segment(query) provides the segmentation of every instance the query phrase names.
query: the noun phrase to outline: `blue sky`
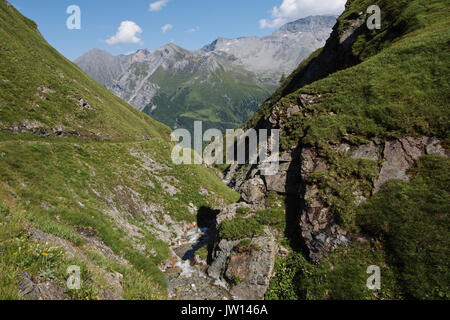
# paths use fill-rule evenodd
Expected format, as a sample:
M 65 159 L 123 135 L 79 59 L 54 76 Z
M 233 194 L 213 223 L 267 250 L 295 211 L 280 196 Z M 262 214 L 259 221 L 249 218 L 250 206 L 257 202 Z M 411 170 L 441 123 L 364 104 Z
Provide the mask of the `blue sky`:
M 93 48 L 104 49 L 114 54 L 129 53 L 141 48 L 156 49 L 172 41 L 181 47 L 191 50 L 200 48 L 220 37 L 231 38 L 245 36 L 263 36 L 269 34 L 283 24 L 309 15 L 322 14 L 337 14 L 342 11 L 345 0 L 179 0 L 42 0 L 37 1 L 23 0 L 8 0 L 23 14 L 36 22 L 47 41 L 69 59 L 73 60 Z M 70 15 L 65 12 L 70 5 L 78 5 L 81 10 L 81 30 L 69 30 L 66 26 L 66 21 Z

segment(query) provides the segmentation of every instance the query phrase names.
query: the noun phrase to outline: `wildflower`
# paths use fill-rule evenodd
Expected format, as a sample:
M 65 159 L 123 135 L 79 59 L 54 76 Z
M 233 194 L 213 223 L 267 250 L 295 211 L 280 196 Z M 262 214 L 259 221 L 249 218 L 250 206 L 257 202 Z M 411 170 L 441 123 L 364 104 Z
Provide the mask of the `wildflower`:
M 44 256 L 48 256 L 48 253 L 44 252 L 41 254 Z

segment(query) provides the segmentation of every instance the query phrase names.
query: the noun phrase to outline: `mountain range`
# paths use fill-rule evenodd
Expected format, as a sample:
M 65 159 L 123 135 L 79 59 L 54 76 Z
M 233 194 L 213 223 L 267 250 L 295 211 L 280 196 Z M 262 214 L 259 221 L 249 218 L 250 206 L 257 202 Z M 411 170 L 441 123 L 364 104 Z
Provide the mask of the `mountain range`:
M 172 160 L 171 129 L 120 99 L 51 47 L 39 31 L 35 23 L 22 15 L 6 0 L 0 2 L 0 300 L 120 300 L 196 299 L 201 300 L 449 300 L 450 212 L 450 134 L 449 57 L 450 28 L 448 0 L 349 0 L 325 45 L 299 64 L 242 128 L 280 130 L 279 171 L 274 175 L 264 176 L 265 163 L 220 165 L 220 169 L 196 165 L 176 165 Z M 379 5 L 383 17 L 381 30 L 367 29 L 367 5 Z M 82 286 L 73 289 L 71 280 L 76 278 L 77 266 Z M 176 57 L 179 48 L 170 46 L 155 55 L 163 56 L 166 49 Z M 109 71 L 119 75 L 128 62 Z M 149 54 L 143 51 L 137 57 Z
M 220 38 L 198 50 L 188 51 L 174 44 L 168 44 L 154 51 L 143 49 L 129 55 L 113 56 L 107 52 L 95 49 L 76 59 L 75 63 L 94 79 L 132 105 L 173 128 L 181 127 L 191 129 L 193 125 L 193 120 L 202 120 L 205 127 L 224 129 L 238 126 L 250 118 L 257 109 L 260 103 L 268 97 L 278 85 L 282 75 L 291 73 L 299 63 L 315 50 L 324 45 L 336 20 L 335 16 L 314 16 L 288 23 L 267 37 L 246 37 L 234 39 Z

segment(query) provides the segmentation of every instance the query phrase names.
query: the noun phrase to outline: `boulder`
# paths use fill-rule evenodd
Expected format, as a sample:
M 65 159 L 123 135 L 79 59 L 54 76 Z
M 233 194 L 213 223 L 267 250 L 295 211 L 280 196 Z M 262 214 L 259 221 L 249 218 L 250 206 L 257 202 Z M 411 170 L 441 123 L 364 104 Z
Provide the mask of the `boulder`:
M 264 202 L 265 197 L 266 189 L 264 182 L 261 178 L 257 177 L 247 181 L 242 185 L 241 190 L 241 195 L 243 200 L 248 203 L 253 204 L 258 204 Z
M 370 142 L 370 143 L 363 145 L 359 146 L 357 149 L 352 152 L 351 158 L 356 159 L 369 159 L 374 161 L 378 161 L 380 157 L 380 153 L 379 148 L 374 142 Z
M 244 248 L 236 248 L 234 253 L 230 258 L 225 273 L 225 279 L 232 282 L 230 292 L 237 300 L 263 300 L 266 292 L 269 286 L 274 267 L 275 257 L 278 247 L 274 238 L 264 237 L 260 237 L 252 240 L 252 244 Z
M 274 267 L 276 253 L 278 252 L 278 245 L 272 236 L 253 238 L 250 245 L 243 246 L 239 246 L 240 240 L 234 241 L 221 240 L 215 249 L 213 255 L 213 261 L 207 271 L 208 275 L 214 279 L 224 281 L 228 284 L 232 296 L 238 300 L 263 300 L 266 292 L 269 286 Z
M 66 300 L 65 292 L 64 288 L 59 286 L 53 281 L 48 281 L 41 283 L 34 279 L 30 277 L 23 277 L 19 282 L 19 295 L 23 297 L 27 300 Z

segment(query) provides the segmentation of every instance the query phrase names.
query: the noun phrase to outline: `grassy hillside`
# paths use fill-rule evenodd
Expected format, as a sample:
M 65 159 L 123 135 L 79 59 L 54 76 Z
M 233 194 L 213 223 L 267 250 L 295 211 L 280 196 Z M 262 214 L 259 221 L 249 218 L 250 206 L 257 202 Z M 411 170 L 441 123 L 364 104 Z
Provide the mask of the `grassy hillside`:
M 158 264 L 169 257 L 170 240 L 175 238 L 185 224 L 196 220 L 195 208 L 220 206 L 236 200 L 237 195 L 225 187 L 212 171 L 199 166 L 174 166 L 170 159 L 171 145 L 168 128 L 128 105 L 91 79 L 44 41 L 34 23 L 23 16 L 5 1 L 0 0 L 0 201 L 1 205 L 0 222 L 0 299 L 22 298 L 17 292 L 25 271 L 36 284 L 50 281 L 65 290 L 66 267 L 74 264 L 82 266 L 84 284 L 81 291 L 65 292 L 67 297 L 79 299 L 100 299 L 107 288 L 125 298 L 155 299 L 164 297 L 166 285 Z M 116 271 L 123 275 L 122 288 L 114 287 L 109 279 Z M 43 241 L 38 235 L 48 235 L 49 241 Z
M 207 71 L 200 68 L 193 72 L 189 69 L 178 72 L 174 75 L 160 67 L 148 80 L 158 85 L 161 89 L 144 111 L 156 119 L 172 127 L 178 126 L 193 131 L 193 121 L 203 121 L 206 129 L 213 128 L 223 130 L 237 127 L 249 119 L 257 109 L 260 103 L 270 95 L 275 88 L 270 85 L 257 84 L 252 74 L 246 71 L 230 65 L 226 71 L 222 66 L 213 71 Z M 158 106 L 153 110 L 154 105 Z
M 308 262 L 301 253 L 293 253 L 285 259 L 279 258 L 276 264 L 276 275 L 271 281 L 271 286 L 266 295 L 266 299 L 284 299 L 289 300 L 302 299 L 315 300 L 330 299 L 334 300 L 369 299 L 450 299 L 450 291 L 448 280 L 450 266 L 449 255 L 449 242 L 448 231 L 450 227 L 449 210 L 449 182 L 450 159 L 432 155 L 421 159 L 411 171 L 414 177 L 410 182 L 392 181 L 378 194 L 363 204 L 358 210 L 358 225 L 373 238 L 369 242 L 354 243 L 331 254 L 318 265 Z M 378 265 L 381 270 L 381 289 L 373 292 L 365 287 L 368 276 L 366 272 L 368 265 Z
M 11 6 L 7 4 L 2 0 L 0 21 L 1 25 L 0 34 L 1 39 L 0 54 L 0 127 L 7 128 L 24 121 L 35 122 L 33 126 L 42 131 L 52 131 L 56 129 L 62 129 L 68 135 L 80 136 L 96 140 L 126 139 L 131 138 L 141 138 L 146 135 L 156 138 L 167 135 L 169 129 L 145 116 L 113 95 L 106 94 L 104 89 L 73 64 L 63 57 L 44 40 L 40 34 L 35 23 L 22 16 Z M 79 99 L 84 99 L 91 107 L 80 107 Z
M 279 116 L 277 124 L 282 127 L 282 146 L 285 151 L 297 146 L 315 149 L 320 158 L 326 160 L 327 168 L 312 175 L 305 183 L 317 186 L 331 214 L 335 215 L 340 226 L 348 231 L 369 236 L 367 243 L 357 243 L 329 255 L 318 266 L 308 262 L 300 252 L 277 262 L 277 272 L 266 298 L 274 299 L 373 299 L 377 298 L 448 299 L 450 293 L 448 285 L 448 174 L 448 158 L 436 156 L 427 156 L 421 159 L 410 173 L 415 178 L 408 182 L 391 182 L 359 208 L 355 205 L 354 187 L 359 185 L 369 198 L 373 190 L 373 178 L 381 164 L 374 161 L 353 159 L 337 151 L 339 145 L 344 143 L 354 148 L 377 138 L 381 143 L 403 137 L 438 137 L 448 151 L 450 115 L 449 76 L 450 8 L 447 1 L 437 0 L 424 1 L 416 0 L 377 1 L 353 0 L 347 2 L 346 10 L 341 16 L 327 45 L 301 64 L 272 97 L 265 102 L 247 127 L 265 127 L 273 113 Z M 364 24 L 355 27 L 351 40 L 346 42 L 345 37 L 350 27 L 357 25 L 360 14 L 373 4 L 379 5 L 382 12 L 382 29 L 370 31 Z M 372 264 L 382 267 L 382 290 L 373 293 L 365 289 L 366 267 Z M 301 111 L 287 118 L 287 110 L 295 104 Z
M 247 126 L 254 126 L 263 118 L 267 116 L 275 105 L 285 110 L 292 103 L 298 103 L 300 94 L 311 94 L 317 97 L 313 106 L 305 111 L 305 115 L 295 115 L 289 122 L 284 141 L 285 149 L 300 141 L 311 144 L 335 143 L 342 140 L 358 143 L 372 137 L 378 137 L 384 139 L 408 135 L 434 135 L 448 140 L 449 126 L 449 68 L 450 54 L 448 48 L 450 33 L 448 17 L 450 9 L 447 3 L 439 0 L 423 1 L 361 1 L 348 1 L 346 11 L 339 19 L 334 35 L 338 38 L 359 12 L 364 12 L 368 6 L 375 3 L 380 6 L 382 13 L 382 30 L 369 30 L 363 26 L 351 48 L 347 64 L 336 61 L 332 64 L 338 69 L 330 75 L 323 75 L 308 85 L 297 88 L 308 79 L 305 75 L 316 62 L 320 62 L 329 44 L 323 49 L 316 52 L 300 66 L 262 107 Z

